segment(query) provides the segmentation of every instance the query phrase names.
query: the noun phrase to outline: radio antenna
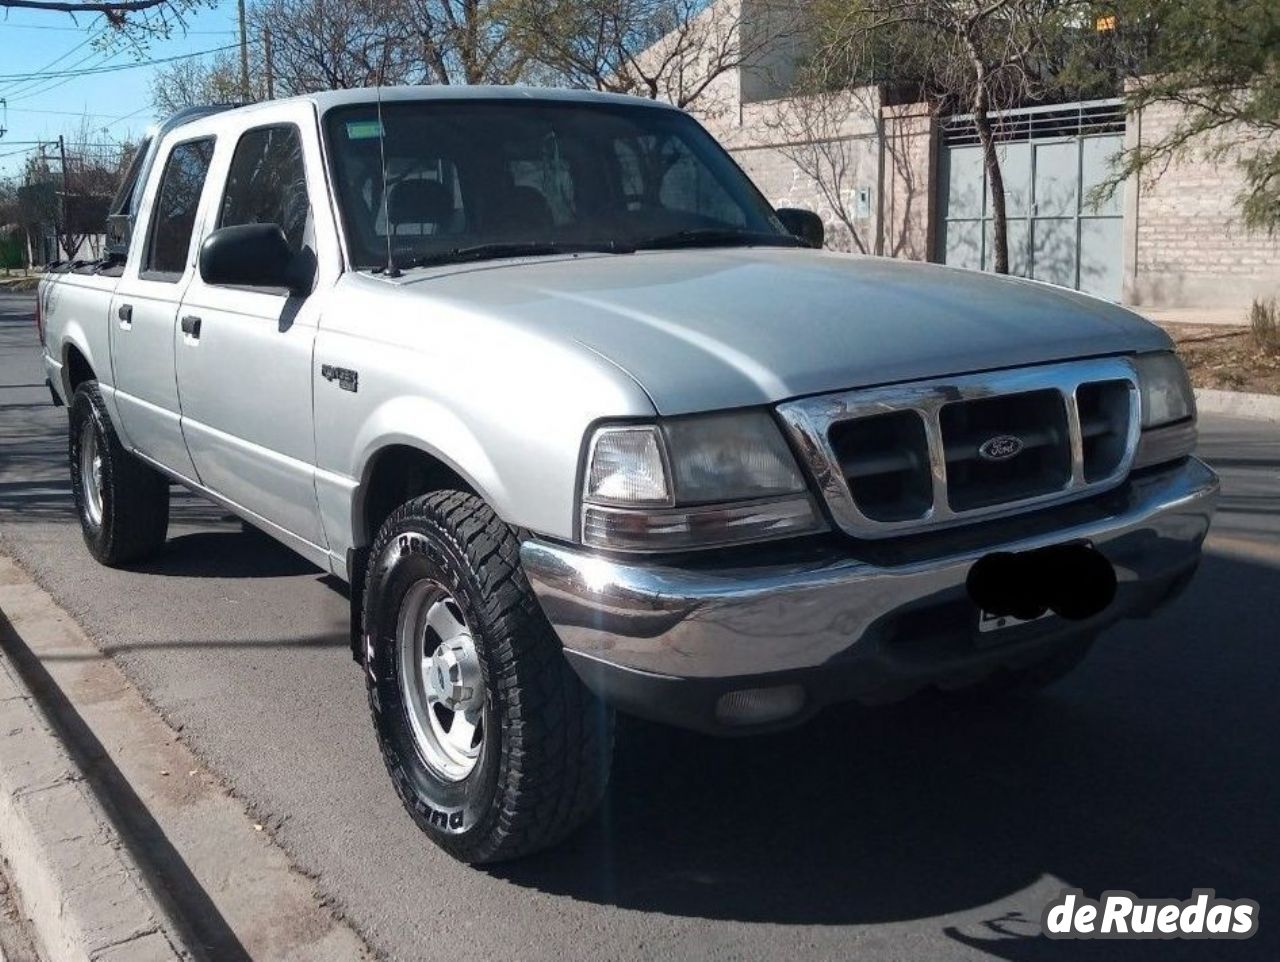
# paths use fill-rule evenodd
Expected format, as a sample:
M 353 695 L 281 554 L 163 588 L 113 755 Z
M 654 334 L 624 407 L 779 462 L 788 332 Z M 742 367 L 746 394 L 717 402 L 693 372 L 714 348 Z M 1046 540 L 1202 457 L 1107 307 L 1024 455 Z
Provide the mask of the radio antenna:
M 383 217 L 386 228 L 387 265 L 384 272 L 387 277 L 396 278 L 401 276 L 401 272 L 396 266 L 393 254 L 393 227 L 389 214 L 389 189 L 385 145 L 385 130 L 383 115 L 381 91 L 382 79 L 380 75 L 378 84 L 375 89 L 377 110 L 378 136 L 381 172 Z M 386 49 L 384 44 L 383 59 L 385 69 Z

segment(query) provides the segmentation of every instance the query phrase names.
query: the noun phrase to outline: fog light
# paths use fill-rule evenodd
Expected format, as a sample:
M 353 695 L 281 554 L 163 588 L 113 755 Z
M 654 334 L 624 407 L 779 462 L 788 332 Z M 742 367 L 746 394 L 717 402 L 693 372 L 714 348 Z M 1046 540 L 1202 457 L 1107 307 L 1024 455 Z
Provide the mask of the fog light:
M 799 713 L 804 706 L 805 694 L 803 687 L 797 684 L 733 691 L 720 696 L 716 704 L 716 718 L 725 725 L 756 725 L 779 721 Z

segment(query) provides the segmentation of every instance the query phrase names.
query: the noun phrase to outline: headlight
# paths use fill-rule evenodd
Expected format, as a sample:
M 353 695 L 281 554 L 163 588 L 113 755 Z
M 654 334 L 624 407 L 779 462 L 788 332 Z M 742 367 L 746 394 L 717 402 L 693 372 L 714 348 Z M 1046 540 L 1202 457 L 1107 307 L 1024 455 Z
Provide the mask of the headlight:
M 1179 459 L 1190 454 L 1194 449 L 1197 435 L 1194 393 L 1184 366 L 1178 357 L 1170 351 L 1136 356 L 1135 361 L 1139 379 L 1142 433 L 1133 464 L 1135 469 Z
M 630 425 L 599 428 L 589 440 L 582 502 L 582 538 L 587 545 L 624 550 L 667 551 L 713 547 L 819 531 L 824 525 L 808 492 L 803 477 L 775 422 L 766 412 L 752 411 L 672 420 L 662 425 Z
M 1179 358 L 1171 352 L 1139 355 L 1134 361 L 1138 371 L 1141 400 L 1142 428 L 1147 429 L 1195 417 L 1195 405 L 1194 396 L 1186 370 Z

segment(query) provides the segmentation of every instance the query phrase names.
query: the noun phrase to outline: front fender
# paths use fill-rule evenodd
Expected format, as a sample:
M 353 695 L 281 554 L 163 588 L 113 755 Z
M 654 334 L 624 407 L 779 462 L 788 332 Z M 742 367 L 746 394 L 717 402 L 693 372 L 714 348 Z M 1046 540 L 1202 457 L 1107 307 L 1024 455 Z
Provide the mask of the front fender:
M 403 396 L 381 403 L 360 426 L 352 443 L 352 463 L 355 467 L 354 476 L 359 481 L 351 505 L 351 531 L 358 531 L 363 517 L 364 500 L 373 466 L 378 454 L 392 446 L 401 445 L 417 449 L 445 464 L 460 476 L 502 517 L 508 517 L 509 493 L 494 464 L 470 428 L 450 410 L 432 399 L 420 396 Z

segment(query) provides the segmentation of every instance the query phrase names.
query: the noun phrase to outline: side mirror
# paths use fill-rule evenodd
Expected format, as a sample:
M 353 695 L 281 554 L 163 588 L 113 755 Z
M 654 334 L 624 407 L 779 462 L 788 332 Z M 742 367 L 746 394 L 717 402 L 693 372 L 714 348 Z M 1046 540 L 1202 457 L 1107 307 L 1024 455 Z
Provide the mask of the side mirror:
M 201 245 L 198 262 L 200 274 L 206 283 L 219 285 L 284 289 L 294 296 L 304 296 L 311 292 L 314 276 L 304 258 L 294 254 L 280 226 L 275 224 L 248 224 L 221 228 L 212 232 Z
M 825 240 L 825 227 L 820 217 L 816 214 L 810 211 L 794 208 L 781 208 L 776 211 L 778 217 L 789 232 L 803 241 L 812 248 L 819 249 L 823 247 Z

